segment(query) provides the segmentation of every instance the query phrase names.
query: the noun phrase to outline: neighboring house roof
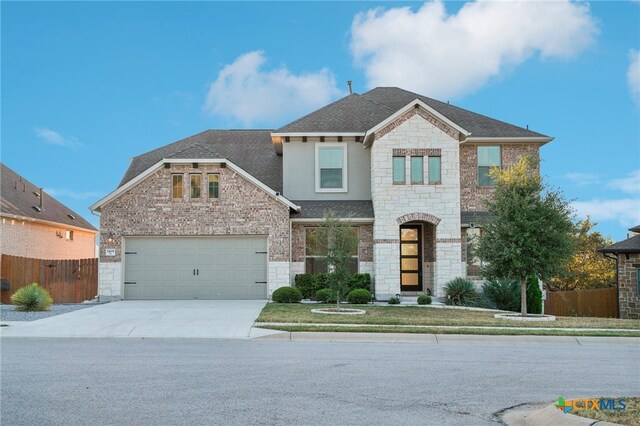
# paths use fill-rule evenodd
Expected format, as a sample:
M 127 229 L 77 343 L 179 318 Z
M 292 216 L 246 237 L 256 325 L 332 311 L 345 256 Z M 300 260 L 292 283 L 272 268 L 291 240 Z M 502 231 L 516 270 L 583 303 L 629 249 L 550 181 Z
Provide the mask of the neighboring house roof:
M 366 132 L 414 100 L 419 99 L 450 120 L 471 133 L 470 138 L 506 138 L 549 137 L 542 134 L 498 120 L 440 101 L 395 87 L 379 87 L 363 94 L 352 94 L 282 127 L 274 131 L 274 133 L 316 133 L 329 132 L 362 133 Z
M 326 211 L 333 210 L 339 218 L 344 218 L 373 219 L 374 215 L 372 201 L 368 200 L 327 201 L 305 200 L 299 201 L 297 200 L 292 202 L 301 207 L 301 212 L 292 212 L 290 215 L 291 219 L 319 219 L 323 218 Z
M 35 194 L 40 194 L 40 188 L 36 186 L 26 179 L 5 165 L 0 162 L 1 174 L 0 205 L 0 210 L 1 214 L 28 218 L 81 228 L 93 231 L 98 230 L 81 216 L 58 201 L 50 195 L 43 191 L 42 195 L 42 199 Z M 39 207 L 42 200 L 42 210 L 34 209 L 34 206 Z
M 629 231 L 637 233 L 640 233 L 640 225 L 630 228 L 629 227 Z
M 640 235 L 637 235 L 622 241 L 613 244 L 604 248 L 598 250 L 599 252 L 604 253 L 615 253 L 613 254 L 622 253 L 640 253 Z
M 271 130 L 208 130 L 203 132 L 151 151 L 133 158 L 129 167 L 119 185 L 119 188 L 163 159 L 227 159 L 253 176 L 275 191 L 282 192 L 282 158 L 274 151 L 271 139 Z

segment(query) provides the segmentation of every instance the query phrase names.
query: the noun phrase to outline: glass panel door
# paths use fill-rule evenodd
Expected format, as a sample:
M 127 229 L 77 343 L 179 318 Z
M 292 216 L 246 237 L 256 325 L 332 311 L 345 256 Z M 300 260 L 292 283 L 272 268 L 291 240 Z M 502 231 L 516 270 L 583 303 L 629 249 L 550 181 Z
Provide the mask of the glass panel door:
M 400 275 L 401 291 L 422 291 L 422 250 L 421 225 L 404 225 L 400 227 Z

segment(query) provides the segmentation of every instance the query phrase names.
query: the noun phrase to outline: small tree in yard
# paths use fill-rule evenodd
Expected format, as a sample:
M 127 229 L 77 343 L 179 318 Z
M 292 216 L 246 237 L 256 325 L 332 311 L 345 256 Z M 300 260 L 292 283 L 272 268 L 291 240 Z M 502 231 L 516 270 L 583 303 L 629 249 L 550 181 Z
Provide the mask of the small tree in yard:
M 527 316 L 527 277 L 534 275 L 543 280 L 547 280 L 561 271 L 566 262 L 573 255 L 574 243 L 571 234 L 574 228 L 571 219 L 572 213 L 568 203 L 558 191 L 552 190 L 543 184 L 538 172 L 538 164 L 524 156 L 519 162 L 503 170 L 495 167 L 491 169 L 490 175 L 496 185 L 494 197 L 484 202 L 490 215 L 483 223 L 483 228 L 478 243 L 477 255 L 485 262 L 482 273 L 487 278 L 504 278 L 518 280 L 521 285 L 521 315 Z
M 346 296 L 351 275 L 349 268 L 350 263 L 354 253 L 357 253 L 359 240 L 356 230 L 348 220 L 340 220 L 334 212 L 330 210 L 325 213 L 324 218 L 324 224 L 318 231 L 316 243 L 323 246 L 317 251 L 325 253 L 321 257 L 325 260 L 327 267 L 327 286 L 335 291 L 337 295 L 336 309 L 340 310 L 340 302 L 342 297 Z

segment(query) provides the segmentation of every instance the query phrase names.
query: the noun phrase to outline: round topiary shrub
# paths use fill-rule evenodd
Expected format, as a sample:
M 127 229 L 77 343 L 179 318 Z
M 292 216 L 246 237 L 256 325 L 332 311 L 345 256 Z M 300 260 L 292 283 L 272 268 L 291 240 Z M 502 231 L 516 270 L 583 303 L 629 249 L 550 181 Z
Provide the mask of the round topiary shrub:
M 297 288 L 291 287 L 280 287 L 273 292 L 272 296 L 272 300 L 277 303 L 299 303 L 302 299 L 302 293 Z
M 388 304 L 392 305 L 396 305 L 401 303 L 400 298 L 393 296 L 395 297 L 392 297 L 388 300 Z
M 348 302 L 352 304 L 368 304 L 371 300 L 371 294 L 367 289 L 358 288 L 360 289 L 355 289 L 348 293 L 347 298 Z
M 425 294 L 418 296 L 417 303 L 420 305 L 429 305 L 432 303 L 432 299 L 431 296 Z
M 323 288 L 325 289 L 318 290 L 316 293 L 316 301 L 323 303 L 336 303 L 337 299 L 337 296 L 335 291 L 329 288 Z
M 53 300 L 47 291 L 36 283 L 32 283 L 31 285 L 20 288 L 10 297 L 11 301 L 16 307 L 16 311 L 47 311 L 53 302 Z

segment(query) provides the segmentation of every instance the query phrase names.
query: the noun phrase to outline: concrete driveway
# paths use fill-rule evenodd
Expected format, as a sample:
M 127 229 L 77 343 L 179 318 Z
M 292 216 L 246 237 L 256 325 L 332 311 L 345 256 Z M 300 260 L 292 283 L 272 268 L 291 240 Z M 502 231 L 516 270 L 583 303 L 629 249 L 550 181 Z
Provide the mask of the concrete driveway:
M 167 338 L 222 338 L 245 339 L 274 333 L 266 330 L 252 330 L 254 322 L 267 302 L 263 300 L 222 301 L 204 300 L 179 300 L 177 301 L 125 301 L 113 302 L 40 320 L 12 324 L 8 327 L 2 327 L 0 334 L 4 337 L 68 337 L 101 338 L 107 337 L 120 338 L 124 337 Z

